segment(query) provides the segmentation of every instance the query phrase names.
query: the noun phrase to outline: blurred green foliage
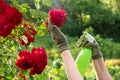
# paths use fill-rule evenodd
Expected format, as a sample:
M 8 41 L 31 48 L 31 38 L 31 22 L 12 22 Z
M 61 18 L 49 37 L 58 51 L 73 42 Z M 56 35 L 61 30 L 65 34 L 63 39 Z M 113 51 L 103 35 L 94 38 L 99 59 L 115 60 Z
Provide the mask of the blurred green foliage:
M 78 36 L 82 34 L 81 33 L 85 30 L 85 28 L 91 27 L 90 26 L 94 29 L 94 33 L 96 34 L 100 34 L 102 36 L 100 37 L 107 38 L 113 38 L 114 41 L 118 41 L 119 43 L 120 39 L 120 36 L 119 38 L 120 32 L 119 33 L 120 25 L 120 6 L 118 2 L 120 1 L 118 0 L 93 0 L 95 1 L 91 0 L 78 0 L 74 1 L 72 0 L 68 0 L 66 1 L 62 1 L 64 2 L 63 7 L 64 8 L 66 9 L 68 13 L 67 14 L 68 18 L 65 25 L 64 24 L 65 28 L 65 32 L 69 34 L 70 35 L 74 36 Z M 71 6 L 72 4 L 72 8 Z

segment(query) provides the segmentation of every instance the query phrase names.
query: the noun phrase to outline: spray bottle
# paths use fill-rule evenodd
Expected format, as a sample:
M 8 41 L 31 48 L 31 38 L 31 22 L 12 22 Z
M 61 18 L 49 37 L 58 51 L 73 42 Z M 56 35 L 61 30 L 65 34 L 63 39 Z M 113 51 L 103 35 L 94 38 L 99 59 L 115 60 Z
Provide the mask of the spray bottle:
M 79 71 L 82 76 L 86 75 L 85 74 L 85 72 L 90 63 L 91 58 L 92 54 L 92 49 L 87 47 L 85 47 L 86 43 L 91 42 L 95 42 L 97 45 L 97 43 L 93 36 L 92 37 L 89 33 L 85 32 L 82 34 L 84 34 L 84 38 L 82 43 L 80 44 L 81 46 L 81 50 L 78 55 L 75 61 L 76 64 Z

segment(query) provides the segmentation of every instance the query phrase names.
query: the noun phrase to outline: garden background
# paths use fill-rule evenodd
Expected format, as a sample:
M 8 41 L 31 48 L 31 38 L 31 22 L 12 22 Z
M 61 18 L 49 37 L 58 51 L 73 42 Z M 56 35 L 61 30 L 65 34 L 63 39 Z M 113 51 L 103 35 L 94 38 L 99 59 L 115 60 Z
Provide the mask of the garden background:
M 76 43 L 83 31 L 87 31 L 95 37 L 99 44 L 102 52 L 105 59 L 105 63 L 108 69 L 114 80 L 120 80 L 120 30 L 120 0 L 4 0 L 12 6 L 16 7 L 23 15 L 23 20 L 28 20 L 33 23 L 34 26 L 37 31 L 38 35 L 35 35 L 35 41 L 28 46 L 29 47 L 24 47 L 19 45 L 18 40 L 22 35 L 22 30 L 20 27 L 16 27 L 9 36 L 5 37 L 7 38 L 0 37 L 0 76 L 1 76 L 3 80 L 20 80 L 24 79 L 22 78 L 18 75 L 19 70 L 15 65 L 15 61 L 19 52 L 25 49 L 30 50 L 34 47 L 42 46 L 45 48 L 48 58 L 48 64 L 44 70 L 42 74 L 37 74 L 33 76 L 29 76 L 29 71 L 22 71 L 22 75 L 26 76 L 27 80 L 48 80 L 52 77 L 52 80 L 67 80 L 67 78 L 58 48 L 53 41 L 47 31 L 46 27 L 44 26 L 45 22 L 48 17 L 48 13 L 50 9 L 62 7 L 67 13 L 67 18 L 61 29 L 65 34 L 67 37 L 69 42 L 72 55 L 75 59 L 79 53 L 80 49 L 76 47 Z M 85 74 L 85 80 L 95 80 L 95 74 L 94 72 L 92 63 L 91 63 Z M 13 35 L 17 35 L 17 37 L 13 38 Z

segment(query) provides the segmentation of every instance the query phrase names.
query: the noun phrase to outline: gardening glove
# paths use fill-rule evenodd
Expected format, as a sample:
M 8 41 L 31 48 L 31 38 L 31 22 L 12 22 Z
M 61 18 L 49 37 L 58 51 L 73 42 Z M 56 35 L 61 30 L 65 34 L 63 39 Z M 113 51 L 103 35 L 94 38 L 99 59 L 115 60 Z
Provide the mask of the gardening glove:
M 97 59 L 102 57 L 102 54 L 100 50 L 99 45 L 93 42 L 90 42 L 86 44 L 86 47 L 92 48 L 92 54 L 93 52 L 92 57 L 93 61 L 95 59 Z
M 102 54 L 100 50 L 99 45 L 94 42 L 87 42 L 85 46 L 91 48 L 92 48 L 92 57 L 93 61 L 95 59 L 97 59 L 102 57 Z M 81 47 L 82 42 L 84 42 L 85 36 L 84 34 L 83 34 L 78 41 L 77 44 L 78 47 Z
M 57 26 L 52 24 L 49 19 L 48 21 L 48 30 L 52 38 L 58 46 L 60 50 L 60 52 L 65 51 L 63 50 L 68 50 L 69 48 L 68 41 L 66 37 Z

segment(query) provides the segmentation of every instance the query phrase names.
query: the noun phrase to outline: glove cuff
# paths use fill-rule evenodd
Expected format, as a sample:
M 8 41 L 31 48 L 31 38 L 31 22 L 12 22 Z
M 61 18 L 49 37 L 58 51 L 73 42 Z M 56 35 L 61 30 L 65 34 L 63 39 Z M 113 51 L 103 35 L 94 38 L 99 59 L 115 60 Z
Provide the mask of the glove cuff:
M 92 56 L 92 58 L 93 60 L 98 59 L 104 56 L 102 54 L 100 50 L 97 54 Z
M 69 46 L 67 41 L 65 41 L 61 42 L 59 45 L 58 43 L 59 50 L 60 48 L 60 53 L 62 53 L 62 51 L 67 50 L 69 50 Z

